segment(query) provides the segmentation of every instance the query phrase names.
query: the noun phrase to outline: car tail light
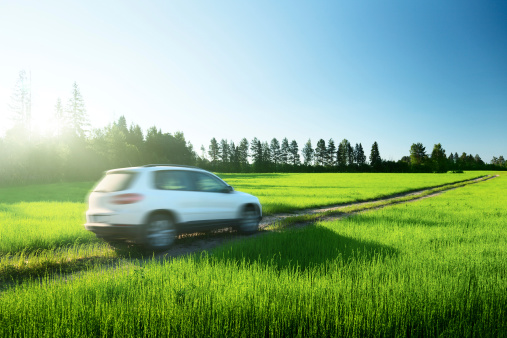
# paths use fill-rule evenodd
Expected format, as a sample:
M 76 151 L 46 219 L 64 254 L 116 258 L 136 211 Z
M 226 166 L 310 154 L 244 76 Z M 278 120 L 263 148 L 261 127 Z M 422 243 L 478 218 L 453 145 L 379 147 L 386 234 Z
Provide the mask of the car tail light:
M 111 203 L 116 204 L 130 204 L 138 202 L 144 199 L 144 196 L 140 194 L 130 193 L 126 194 L 124 194 L 113 196 L 111 199 Z

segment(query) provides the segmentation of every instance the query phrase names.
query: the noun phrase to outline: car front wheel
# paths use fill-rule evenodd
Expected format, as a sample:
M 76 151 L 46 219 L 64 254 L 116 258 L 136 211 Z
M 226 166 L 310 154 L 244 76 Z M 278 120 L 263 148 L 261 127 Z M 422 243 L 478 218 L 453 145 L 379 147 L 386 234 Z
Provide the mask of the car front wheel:
M 165 249 L 172 245 L 174 243 L 176 236 L 176 229 L 174 225 L 174 222 L 169 216 L 161 214 L 156 214 L 151 217 L 146 225 L 145 238 L 145 245 L 147 249 L 157 251 Z
M 259 224 L 259 217 L 258 213 L 254 208 L 250 207 L 250 208 L 245 209 L 242 215 L 242 218 L 240 222 L 239 229 L 240 232 L 246 234 L 250 234 L 254 233 L 258 230 Z

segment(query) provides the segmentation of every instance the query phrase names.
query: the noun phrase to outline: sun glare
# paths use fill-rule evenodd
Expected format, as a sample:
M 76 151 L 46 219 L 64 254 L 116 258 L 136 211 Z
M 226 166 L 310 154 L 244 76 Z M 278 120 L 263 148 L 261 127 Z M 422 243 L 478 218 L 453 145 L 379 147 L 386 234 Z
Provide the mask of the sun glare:
M 42 117 L 39 119 L 34 119 L 32 123 L 32 132 L 42 136 L 51 136 L 55 135 L 57 127 L 56 122 L 52 117 Z

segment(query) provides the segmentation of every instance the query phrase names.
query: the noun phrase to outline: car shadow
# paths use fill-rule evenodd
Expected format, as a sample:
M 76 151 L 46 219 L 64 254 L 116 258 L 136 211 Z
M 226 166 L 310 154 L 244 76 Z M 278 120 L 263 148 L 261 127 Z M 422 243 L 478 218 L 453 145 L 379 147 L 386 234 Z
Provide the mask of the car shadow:
M 361 261 L 382 260 L 388 257 L 397 256 L 398 251 L 394 248 L 372 241 L 367 241 L 341 235 L 332 229 L 321 225 L 312 225 L 302 228 L 294 229 L 271 233 L 261 236 L 230 242 L 212 250 L 209 256 L 196 255 L 196 259 L 211 259 L 220 261 L 252 264 L 254 262 L 272 266 L 280 270 L 296 268 L 302 271 L 316 267 L 320 267 L 329 263 L 347 264 L 352 261 Z

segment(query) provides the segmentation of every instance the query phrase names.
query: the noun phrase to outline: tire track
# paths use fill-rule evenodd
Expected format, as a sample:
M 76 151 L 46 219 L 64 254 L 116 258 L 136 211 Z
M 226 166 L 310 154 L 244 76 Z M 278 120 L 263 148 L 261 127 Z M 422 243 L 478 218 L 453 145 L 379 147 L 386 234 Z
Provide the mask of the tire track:
M 282 223 L 281 228 L 300 227 L 307 226 L 317 221 L 330 221 L 349 217 L 360 212 L 371 210 L 379 209 L 390 205 L 413 202 L 423 199 L 437 196 L 448 190 L 453 190 L 466 185 L 482 182 L 498 177 L 499 175 L 492 176 L 488 175 L 457 183 L 448 184 L 420 190 L 397 194 L 382 198 L 366 201 L 341 204 L 317 208 L 310 208 L 296 211 L 292 213 L 282 213 L 264 216 L 259 226 L 259 232 L 251 235 L 242 235 L 229 228 L 219 230 L 209 233 L 198 233 L 179 236 L 179 238 L 171 248 L 154 256 L 155 258 L 162 259 L 172 258 L 203 251 L 208 251 L 226 242 L 264 235 L 271 232 L 281 230 L 275 226 Z M 357 208 L 360 210 L 349 212 L 343 211 L 348 208 Z M 433 193 L 427 193 L 436 189 L 440 190 Z

